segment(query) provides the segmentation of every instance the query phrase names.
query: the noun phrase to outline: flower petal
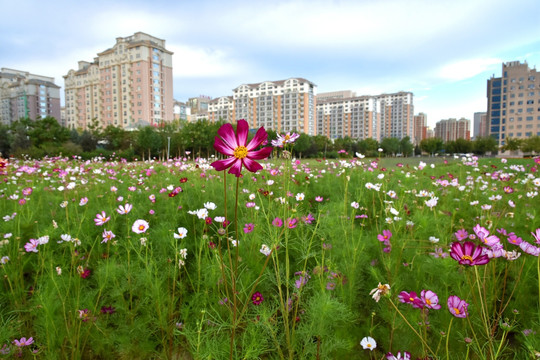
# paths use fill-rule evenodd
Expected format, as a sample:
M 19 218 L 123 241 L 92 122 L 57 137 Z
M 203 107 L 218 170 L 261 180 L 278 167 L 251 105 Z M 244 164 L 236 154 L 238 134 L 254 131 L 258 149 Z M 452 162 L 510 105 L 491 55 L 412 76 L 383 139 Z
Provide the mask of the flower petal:
M 247 158 L 258 160 L 267 158 L 273 150 L 272 147 L 266 147 L 256 151 L 250 151 L 249 150 Z
M 237 121 L 237 142 L 238 146 L 246 146 L 247 138 L 248 138 L 249 126 L 247 122 L 243 119 Z
M 240 177 L 241 173 L 242 164 L 242 160 L 234 158 L 232 158 L 236 160 L 232 165 L 228 172 L 228 173 L 236 175 L 236 177 Z
M 247 146 L 248 151 L 256 148 L 263 142 L 268 138 L 268 134 L 264 128 L 265 127 L 260 127 L 262 128 L 259 128 L 255 136 L 249 143 Z
M 248 158 L 244 158 L 243 161 L 245 168 L 251 172 L 255 172 L 262 169 L 264 167 L 257 162 Z
M 217 171 L 221 171 L 226 169 L 230 167 L 237 159 L 234 157 L 232 157 L 227 159 L 215 161 L 216 162 L 211 163 L 211 166 L 215 168 Z
M 229 123 L 227 123 L 223 125 L 217 130 L 218 134 L 222 139 L 224 143 L 233 149 L 234 149 L 239 146 L 238 145 L 234 131 L 233 126 Z
M 225 142 L 220 138 L 215 136 L 214 149 L 217 151 L 225 155 L 229 156 L 233 156 L 234 154 L 234 148 L 232 148 Z

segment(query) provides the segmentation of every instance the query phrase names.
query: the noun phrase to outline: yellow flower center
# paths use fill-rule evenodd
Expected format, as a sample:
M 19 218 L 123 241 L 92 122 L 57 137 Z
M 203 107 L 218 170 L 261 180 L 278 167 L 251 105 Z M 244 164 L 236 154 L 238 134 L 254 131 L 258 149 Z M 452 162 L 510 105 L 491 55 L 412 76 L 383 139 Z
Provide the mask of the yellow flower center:
M 414 302 L 415 299 L 411 297 L 408 299 L 412 302 Z
M 464 255 L 460 258 L 463 260 L 468 260 L 472 262 L 473 260 L 474 259 L 470 256 L 468 255 Z
M 243 159 L 243 158 L 247 157 L 248 151 L 246 147 L 244 146 L 238 146 L 234 151 L 234 157 L 238 159 Z
M 461 314 L 460 313 L 459 309 L 458 309 L 454 307 L 454 310 L 457 315 Z
M 366 345 L 369 349 L 372 345 L 368 343 L 368 344 Z
M 429 299 L 425 299 L 426 303 L 429 305 L 431 305 L 431 301 Z
M 141 231 L 145 229 L 145 226 L 143 225 L 139 225 L 139 230 L 141 230 Z
M 290 135 L 288 134 L 285 135 L 285 140 L 289 140 L 290 139 Z

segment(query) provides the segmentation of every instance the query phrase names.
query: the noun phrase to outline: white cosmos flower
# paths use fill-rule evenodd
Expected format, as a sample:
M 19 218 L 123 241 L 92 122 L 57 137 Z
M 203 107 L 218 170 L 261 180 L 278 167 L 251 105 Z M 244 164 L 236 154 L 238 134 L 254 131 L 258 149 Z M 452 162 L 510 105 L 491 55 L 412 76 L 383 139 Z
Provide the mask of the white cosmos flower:
M 149 225 L 147 221 L 140 219 L 139 219 L 135 221 L 132 226 L 132 231 L 138 234 L 145 233 L 146 231 L 149 227 Z
M 363 348 L 364 349 L 368 349 L 372 351 L 377 347 L 377 345 L 376 341 L 372 338 L 368 336 L 369 337 L 365 337 L 361 340 L 360 344 Z
M 174 238 L 178 239 L 182 239 L 186 237 L 188 232 L 186 228 L 182 227 L 180 227 L 177 229 L 177 233 L 174 233 Z

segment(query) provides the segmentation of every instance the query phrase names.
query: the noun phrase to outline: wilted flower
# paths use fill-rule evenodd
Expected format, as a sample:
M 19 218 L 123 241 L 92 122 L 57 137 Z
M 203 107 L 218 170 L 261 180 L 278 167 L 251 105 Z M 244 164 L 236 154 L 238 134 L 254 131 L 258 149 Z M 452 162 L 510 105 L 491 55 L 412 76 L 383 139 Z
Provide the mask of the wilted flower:
M 384 284 L 379 283 L 377 287 L 374 289 L 370 291 L 370 296 L 371 294 L 373 298 L 377 303 L 380 299 L 380 297 L 385 295 L 389 293 L 390 288 L 391 288 L 389 284 Z

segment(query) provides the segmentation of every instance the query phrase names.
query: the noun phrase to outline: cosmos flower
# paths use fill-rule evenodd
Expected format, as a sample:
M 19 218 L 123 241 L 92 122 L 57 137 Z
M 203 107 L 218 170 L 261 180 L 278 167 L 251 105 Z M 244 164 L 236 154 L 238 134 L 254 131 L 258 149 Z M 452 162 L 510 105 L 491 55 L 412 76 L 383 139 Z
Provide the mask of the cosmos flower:
M 378 240 L 382 242 L 389 241 L 392 236 L 392 232 L 389 230 L 384 229 L 382 234 L 378 234 L 377 237 Z
M 389 360 L 409 360 L 411 359 L 411 355 L 409 352 L 405 351 L 404 351 L 402 355 L 401 352 L 398 352 L 397 355 L 394 355 L 390 352 L 389 351 L 386 355 L 386 359 Z
M 24 245 L 26 252 L 38 252 L 37 248 L 40 242 L 34 239 L 30 239 L 29 242 Z
M 31 337 L 27 339 L 24 337 L 23 337 L 19 340 L 16 339 L 12 342 L 18 347 L 22 347 L 30 345 L 34 343 L 33 337 Z
M 360 344 L 363 348 L 364 349 L 368 349 L 372 351 L 377 347 L 377 345 L 376 341 L 372 338 L 368 336 L 369 337 L 365 337 L 361 340 Z
M 283 147 L 284 144 L 290 143 L 294 143 L 300 136 L 299 134 L 287 132 L 285 135 L 277 134 L 277 139 L 271 141 L 272 146 L 277 147 Z
M 261 247 L 260 252 L 266 256 L 269 256 L 271 253 L 271 249 L 266 245 L 264 243 Z
M 183 227 L 179 227 L 177 230 L 177 233 L 174 233 L 173 235 L 175 239 L 182 239 L 186 237 L 187 235 L 188 230 L 187 229 Z
M 448 299 L 447 303 L 450 313 L 456 317 L 461 318 L 466 318 L 468 315 L 467 309 L 469 304 L 455 295 L 451 295 Z
M 102 211 L 101 214 L 96 214 L 96 216 L 94 220 L 96 226 L 101 226 L 108 222 L 110 219 L 111 218 L 106 215 L 105 211 Z
M 375 288 L 371 290 L 369 294 L 372 295 L 373 299 L 377 302 L 379 302 L 381 296 L 383 296 L 389 293 L 390 289 L 391 288 L 389 284 L 384 284 L 384 285 L 379 282 L 378 286 Z
M 398 296 L 399 301 L 403 303 L 407 303 L 412 305 L 413 307 L 418 308 L 422 308 L 423 306 L 423 301 L 418 297 L 416 292 L 412 291 L 410 292 L 402 291 Z
M 133 207 L 134 206 L 128 203 L 127 203 L 124 205 L 119 205 L 118 209 L 116 209 L 117 212 L 122 215 L 126 215 L 127 214 L 132 210 Z
M 473 242 L 467 241 L 464 243 L 456 242 L 452 243 L 450 252 L 450 256 L 461 264 L 470 266 L 487 264 L 489 261 L 489 257 L 486 255 L 482 255 L 482 247 L 476 246 Z
M 254 228 L 254 225 L 252 223 L 248 223 L 247 225 L 246 223 L 243 229 L 244 233 L 247 233 L 245 234 L 252 232 Z
M 422 290 L 421 293 L 420 297 L 425 307 L 429 308 L 430 309 L 440 309 L 441 307 L 442 306 L 438 304 L 439 300 L 437 294 L 430 290 Z
M 246 145 L 249 129 L 249 125 L 243 118 L 237 122 L 237 132 L 236 136 L 232 124 L 228 123 L 221 126 L 218 130 L 219 137 L 215 137 L 214 148 L 219 152 L 227 156 L 227 159 L 216 161 L 210 164 L 218 171 L 222 171 L 230 167 L 228 172 L 240 178 L 242 166 L 245 166 L 248 171 L 255 172 L 264 168 L 258 162 L 253 161 L 267 158 L 272 151 L 272 147 L 266 147 L 259 150 L 254 150 L 267 139 L 268 135 L 263 126 L 259 129 L 254 138 Z
M 149 227 L 149 225 L 147 221 L 141 219 L 137 219 L 132 226 L 132 231 L 138 234 L 145 233 L 146 231 Z
M 254 305 L 259 305 L 265 300 L 260 292 L 255 292 L 252 296 L 252 301 Z
M 111 231 L 109 231 L 105 229 L 102 235 L 103 239 L 101 243 L 106 243 L 114 238 L 115 238 L 115 234 Z

